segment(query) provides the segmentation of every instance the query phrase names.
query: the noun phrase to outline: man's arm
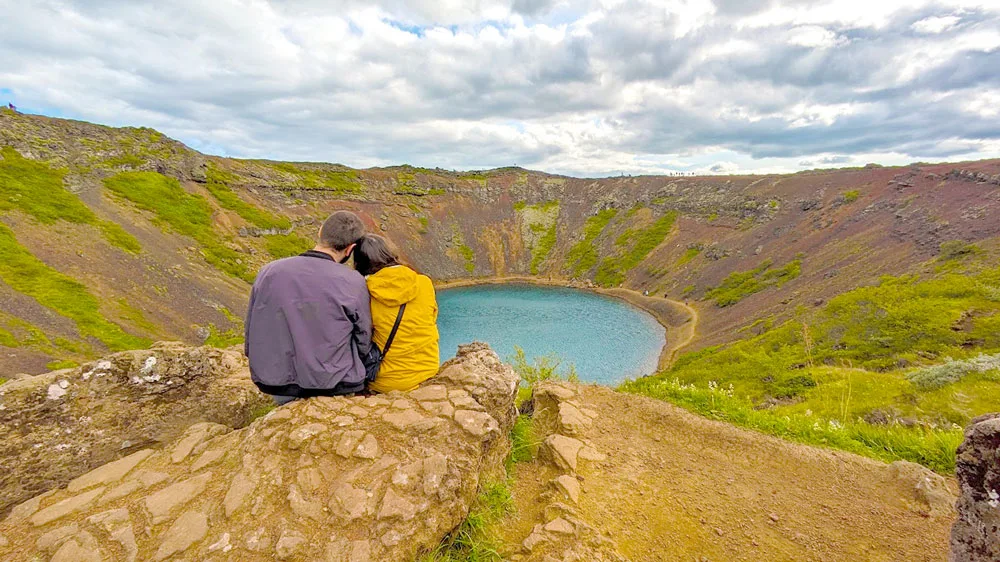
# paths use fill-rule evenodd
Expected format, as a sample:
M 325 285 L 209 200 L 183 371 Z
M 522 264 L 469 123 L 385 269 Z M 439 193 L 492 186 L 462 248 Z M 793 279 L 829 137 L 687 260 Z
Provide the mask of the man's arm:
M 353 337 L 356 344 L 360 357 L 364 358 L 370 350 L 372 343 L 372 323 L 370 303 L 370 296 L 366 285 L 362 279 L 354 301 L 356 306 L 352 311 L 351 318 L 354 325 L 353 332 Z
M 249 357 L 250 333 L 251 320 L 256 298 L 256 285 L 254 285 L 251 290 L 248 307 L 246 314 L 244 325 L 244 355 Z

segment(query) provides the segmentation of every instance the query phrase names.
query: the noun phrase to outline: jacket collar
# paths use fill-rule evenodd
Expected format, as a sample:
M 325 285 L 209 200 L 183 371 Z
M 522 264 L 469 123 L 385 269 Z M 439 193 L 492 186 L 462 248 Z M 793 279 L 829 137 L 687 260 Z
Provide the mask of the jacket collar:
M 323 259 L 336 263 L 335 259 L 327 253 L 314 250 L 309 250 L 299 255 L 305 257 L 309 257 Z

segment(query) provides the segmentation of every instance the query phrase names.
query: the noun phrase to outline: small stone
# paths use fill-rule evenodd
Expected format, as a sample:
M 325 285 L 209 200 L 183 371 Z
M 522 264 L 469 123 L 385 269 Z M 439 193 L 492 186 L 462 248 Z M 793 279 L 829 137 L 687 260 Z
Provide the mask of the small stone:
M 499 427 L 496 421 L 490 415 L 483 412 L 468 410 L 457 410 L 454 415 L 454 419 L 464 430 L 477 437 L 482 437 L 493 432 L 499 431 Z
M 409 400 L 401 399 L 396 399 L 391 404 L 391 408 L 396 409 L 404 410 L 412 408 L 412 404 Z
M 334 418 L 332 422 L 334 426 L 341 427 L 346 427 L 354 424 L 355 422 L 354 417 L 346 415 L 342 415 Z
M 355 488 L 346 482 L 342 482 L 334 491 L 330 504 L 331 508 L 337 513 L 339 513 L 351 521 L 352 521 L 369 513 L 369 498 L 365 490 Z
M 235 475 L 223 501 L 226 517 L 229 518 L 242 506 L 245 500 L 256 487 L 256 483 L 247 476 L 243 471 Z
M 607 456 L 591 446 L 584 446 L 579 453 L 579 458 L 593 462 L 602 462 L 607 460 Z
M 440 488 L 447 473 L 448 460 L 446 456 L 440 453 L 437 453 L 423 461 L 423 483 L 424 493 L 428 495 L 438 493 L 440 498 Z
M 555 434 L 546 438 L 543 443 L 543 449 L 557 466 L 562 469 L 576 471 L 578 455 L 580 451 L 584 446 L 582 442 L 574 438 L 564 436 L 559 434 Z
M 459 409 L 482 410 L 482 406 L 468 394 L 460 395 L 450 399 L 455 408 Z
M 424 401 L 419 403 L 422 408 L 431 413 L 437 416 L 441 416 L 451 418 L 454 416 L 455 408 L 450 403 L 445 401 L 437 402 L 430 402 Z
M 74 538 L 64 543 L 50 560 L 50 562 L 102 562 L 103 558 L 94 540 L 90 535 L 86 535 L 90 540 L 84 540 L 79 542 Z
M 299 551 L 306 542 L 306 537 L 302 534 L 296 531 L 286 531 L 280 537 L 276 545 L 276 555 L 278 560 L 285 560 L 294 556 Z
M 60 384 L 54 383 L 48 387 L 47 392 L 47 398 L 50 400 L 56 400 L 61 398 L 67 394 L 66 388 Z
M 98 498 L 104 491 L 106 487 L 101 487 L 82 494 L 65 499 L 34 514 L 31 518 L 31 522 L 36 526 L 44 525 L 60 518 L 82 510 L 86 508 Z
M 130 480 L 115 487 L 110 490 L 100 498 L 98 505 L 104 505 L 143 489 L 143 486 L 141 482 L 137 480 Z
M 204 538 L 208 531 L 208 520 L 204 513 L 189 511 L 182 514 L 166 532 L 154 557 L 155 562 L 161 561 L 186 550 Z
M 355 449 L 354 456 L 359 458 L 368 459 L 373 459 L 378 457 L 380 451 L 378 442 L 372 434 L 368 434 Z
M 213 477 L 213 473 L 209 472 L 169 486 L 145 498 L 145 505 L 152 518 L 152 522 L 156 524 L 164 521 L 172 510 L 189 502 L 203 492 Z
M 218 461 L 225 455 L 225 451 L 221 449 L 210 449 L 201 454 L 201 456 L 191 465 L 191 472 L 196 472 Z
M 359 406 L 351 406 L 347 411 L 348 413 L 357 418 L 363 419 L 368 417 L 371 413 L 366 409 Z
M 417 388 L 409 393 L 410 398 L 419 401 L 433 401 L 448 400 L 448 392 L 447 387 L 440 385 L 428 385 Z
M 300 449 L 304 443 L 313 437 L 324 432 L 328 431 L 328 427 L 321 423 L 312 423 L 297 428 L 289 434 L 287 444 L 288 448 L 295 450 Z
M 246 539 L 246 548 L 251 551 L 261 553 L 268 551 L 271 545 L 271 540 L 265 527 L 260 527 Z
M 539 525 L 533 531 L 522 543 L 523 548 L 528 552 L 532 552 L 537 546 L 550 540 L 548 535 L 547 535 L 541 530 Z
M 543 526 L 546 531 L 559 534 L 575 534 L 575 527 L 568 521 L 562 517 L 558 517 Z
M 383 415 L 383 420 L 390 424 L 398 430 L 404 430 L 424 420 L 424 417 L 418 412 L 412 409 L 390 412 Z
M 383 498 L 381 507 L 377 516 L 379 520 L 388 519 L 398 517 L 406 521 L 412 520 L 416 513 L 416 507 L 409 501 L 399 495 L 390 487 L 386 492 Z
M 323 479 L 322 472 L 318 469 L 314 467 L 301 469 L 297 473 L 297 481 L 299 486 L 304 490 L 310 493 L 314 493 L 323 486 Z
M 203 428 L 203 429 L 191 431 L 175 445 L 171 453 L 171 461 L 174 463 L 182 462 L 191 452 L 194 448 L 206 438 L 208 432 Z
M 221 536 L 219 540 L 208 547 L 208 551 L 211 552 L 221 551 L 224 553 L 229 552 L 233 548 L 230 542 L 231 535 L 227 532 Z
M 290 504 L 292 510 L 297 516 L 313 519 L 318 521 L 323 518 L 323 505 L 319 502 L 306 499 L 300 490 L 297 485 L 291 485 L 287 498 Z
M 575 504 L 579 502 L 580 486 L 579 481 L 575 478 L 569 475 L 564 474 L 556 478 L 553 482 L 558 490 L 562 492 L 567 498 Z
M 777 522 L 781 519 L 780 518 L 776 513 L 771 513 L 770 512 L 769 517 L 771 521 L 776 523 Z
M 14 507 L 5 521 L 7 523 L 14 523 L 28 518 L 37 512 L 43 499 L 55 494 L 57 490 L 52 490 L 28 500 Z
M 336 448 L 336 454 L 347 459 L 353 455 L 356 448 L 365 435 L 364 431 L 357 430 L 355 431 L 349 431 L 345 432 Z
M 73 480 L 68 484 L 67 489 L 70 493 L 75 493 L 99 484 L 108 484 L 120 480 L 141 462 L 150 456 L 153 451 L 149 449 L 145 449 L 118 460 L 108 463 Z
M 717 535 L 722 536 L 724 535 L 724 531 L 720 528 L 715 528 L 714 530 Z
M 40 536 L 36 542 L 36 548 L 41 551 L 46 552 L 50 551 L 56 548 L 68 538 L 73 536 L 79 532 L 79 527 L 75 524 L 71 524 L 65 526 L 59 527 Z
M 162 472 L 148 471 L 143 471 L 137 472 L 136 477 L 145 487 L 152 487 L 167 479 L 168 475 Z

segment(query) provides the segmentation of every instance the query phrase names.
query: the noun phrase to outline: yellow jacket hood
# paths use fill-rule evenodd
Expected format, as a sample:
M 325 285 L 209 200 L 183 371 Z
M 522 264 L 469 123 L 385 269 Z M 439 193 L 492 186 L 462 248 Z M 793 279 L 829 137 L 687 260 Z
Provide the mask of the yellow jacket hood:
M 396 306 L 410 302 L 415 299 L 418 293 L 418 274 L 407 266 L 392 266 L 381 270 L 374 274 L 367 277 L 367 284 L 372 298 L 390 306 Z

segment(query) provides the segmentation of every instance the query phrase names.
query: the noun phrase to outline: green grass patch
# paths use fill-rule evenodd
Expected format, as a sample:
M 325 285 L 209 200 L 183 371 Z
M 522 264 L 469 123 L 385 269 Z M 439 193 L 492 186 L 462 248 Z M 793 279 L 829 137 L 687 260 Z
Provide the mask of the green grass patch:
M 53 371 L 77 367 L 79 365 L 76 361 L 70 360 L 56 360 L 46 364 L 46 368 L 50 371 Z
M 289 234 L 287 235 L 273 235 L 265 237 L 265 248 L 274 258 L 278 259 L 298 255 L 310 249 L 314 246 L 314 242 L 295 234 Z
M 196 194 L 190 194 L 182 188 L 177 180 L 155 172 L 124 172 L 104 180 L 105 187 L 112 193 L 153 214 L 153 222 L 160 226 L 192 238 L 199 243 L 203 255 L 210 264 L 231 276 L 252 282 L 254 277 L 249 271 L 242 254 L 225 245 L 223 240 L 213 227 L 212 208 L 204 198 Z
M 357 171 L 349 169 L 334 169 L 310 167 L 292 163 L 259 161 L 258 163 L 292 176 L 295 187 L 313 190 L 320 190 L 332 192 L 339 195 L 348 194 L 357 194 L 364 191 L 364 185 L 358 178 Z
M 557 223 L 553 222 L 545 231 L 544 235 L 539 239 L 532 252 L 532 261 L 530 267 L 531 274 L 537 275 L 541 266 L 548 257 L 556 243 L 557 239 Z
M 236 177 L 232 174 L 224 171 L 209 163 L 206 175 L 207 180 L 205 187 L 223 208 L 234 212 L 249 223 L 263 229 L 270 229 L 287 230 L 292 226 L 289 219 L 277 215 L 248 203 L 239 197 L 228 184 L 233 182 Z
M 43 163 L 24 158 L 12 147 L 3 147 L 0 151 L 0 211 L 18 210 L 33 217 L 42 224 L 54 224 L 57 220 L 96 226 L 109 243 L 129 253 L 136 254 L 141 250 L 139 242 L 116 223 L 99 219 L 79 198 L 64 187 L 65 170 L 54 169 Z
M 753 403 L 717 386 L 700 388 L 675 379 L 645 378 L 624 383 L 620 390 L 665 400 L 703 416 L 806 444 L 839 449 L 888 462 L 904 460 L 921 464 L 940 473 L 953 473 L 955 468 L 955 450 L 962 441 L 962 429 L 949 429 L 909 428 L 901 426 L 879 426 L 853 421 L 844 423 L 815 416 L 755 409 Z
M 42 305 L 61 315 L 74 320 L 81 335 L 97 338 L 111 351 L 149 347 L 150 341 L 127 333 L 120 326 L 105 319 L 100 310 L 99 301 L 79 282 L 51 268 L 36 258 L 25 248 L 18 243 L 12 231 L 4 225 L 0 225 L 0 279 L 17 291 L 32 297 Z
M 615 257 L 607 257 L 602 260 L 595 276 L 595 282 L 599 285 L 606 287 L 618 286 L 623 283 L 628 272 L 637 266 L 657 247 L 668 237 L 679 214 L 675 211 L 671 211 L 656 220 L 649 227 L 638 229 L 628 229 L 620 235 L 616 241 L 616 246 L 625 249 L 624 253 Z
M 706 292 L 706 298 L 713 300 L 717 306 L 722 307 L 730 306 L 737 303 L 751 295 L 772 287 L 779 287 L 801 274 L 801 259 L 796 259 L 777 269 L 772 269 L 772 260 L 766 260 L 758 267 L 748 271 L 732 273 L 725 278 L 720 285 L 711 289 Z
M 500 552 L 502 546 L 498 525 L 515 510 L 511 488 L 507 482 L 485 482 L 475 501 L 466 520 L 433 551 L 417 556 L 417 562 L 498 562 L 502 560 Z
M 573 246 L 568 252 L 565 267 L 571 271 L 573 276 L 578 276 L 592 269 L 597 263 L 599 255 L 594 243 L 618 213 L 618 209 L 610 208 L 600 211 L 595 215 L 588 218 L 584 226 L 584 237 Z
M 678 259 L 677 264 L 679 266 L 683 266 L 691 261 L 700 254 L 703 250 L 703 245 L 697 244 L 687 248 L 684 254 Z
M 860 190 L 850 190 L 842 193 L 842 200 L 846 203 L 852 203 L 858 200 L 860 196 Z
M 475 256 L 474 251 L 468 245 L 462 244 L 457 247 L 459 253 L 465 261 L 464 267 L 469 274 L 473 274 L 475 267 L 474 258 Z

